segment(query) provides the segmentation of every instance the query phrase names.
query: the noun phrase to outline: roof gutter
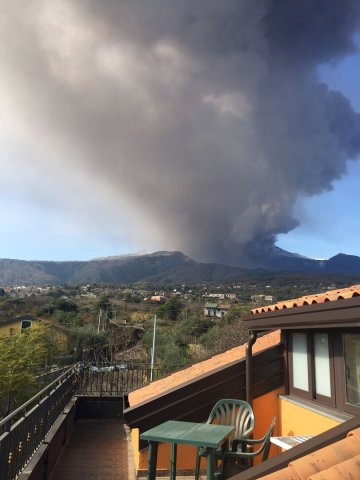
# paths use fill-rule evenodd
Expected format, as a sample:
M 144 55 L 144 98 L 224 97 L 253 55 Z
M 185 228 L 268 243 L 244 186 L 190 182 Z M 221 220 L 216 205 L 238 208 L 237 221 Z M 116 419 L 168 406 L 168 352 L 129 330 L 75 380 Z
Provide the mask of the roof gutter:
M 252 349 L 257 339 L 257 332 L 253 331 L 251 331 L 251 337 L 249 341 L 247 342 L 246 347 L 246 400 L 251 406 L 252 404 Z

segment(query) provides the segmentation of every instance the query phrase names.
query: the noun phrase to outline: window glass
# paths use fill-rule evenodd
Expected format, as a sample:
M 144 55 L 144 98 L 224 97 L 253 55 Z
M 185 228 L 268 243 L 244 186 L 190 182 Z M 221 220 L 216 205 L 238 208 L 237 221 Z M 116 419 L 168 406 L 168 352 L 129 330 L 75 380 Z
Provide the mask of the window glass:
M 309 390 L 308 373 L 307 340 L 305 333 L 293 333 L 292 338 L 292 353 L 293 375 L 293 387 L 303 390 L 307 391 Z
M 315 333 L 314 336 L 314 355 L 315 377 L 315 389 L 316 393 L 324 396 L 331 397 L 330 365 L 329 354 L 329 344 L 328 335 L 325 333 Z
M 354 333 L 348 333 L 343 335 L 344 360 L 345 368 L 346 402 L 352 405 L 360 406 L 360 334 Z
M 24 330 L 31 327 L 32 323 L 31 320 L 22 320 L 21 326 L 21 330 Z

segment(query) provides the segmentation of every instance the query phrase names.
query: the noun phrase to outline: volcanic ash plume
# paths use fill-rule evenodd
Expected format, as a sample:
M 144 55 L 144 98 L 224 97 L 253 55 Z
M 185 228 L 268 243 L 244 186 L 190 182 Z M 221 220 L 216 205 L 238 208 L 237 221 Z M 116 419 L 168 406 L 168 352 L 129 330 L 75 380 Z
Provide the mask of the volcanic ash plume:
M 2 1 L 2 11 L 6 16 L 1 29 L 2 89 L 6 88 L 8 110 L 17 112 L 17 124 L 10 129 L 29 146 L 21 166 L 25 174 L 37 167 L 38 175 L 29 177 L 38 190 L 46 181 L 41 177 L 44 171 L 55 170 L 58 179 L 47 192 L 55 201 L 62 196 L 61 183 L 76 174 L 76 188 L 94 197 L 94 180 L 104 186 L 97 200 L 106 206 L 108 224 L 101 227 L 120 229 L 123 235 L 130 227 L 130 219 L 143 248 L 153 241 L 163 248 L 181 250 L 197 259 L 249 265 L 248 254 L 272 246 L 277 234 L 291 231 L 298 223 L 292 211 L 298 197 L 315 195 L 330 189 L 333 181 L 346 174 L 346 160 L 358 158 L 360 150 L 360 118 L 343 95 L 320 83 L 317 71 L 320 64 L 337 61 L 354 52 L 353 36 L 359 28 L 360 4 L 357 0 L 330 2 L 326 0 L 224 0 L 189 0 L 103 1 L 37 0 L 8 2 Z M 67 191 L 68 208 L 76 208 L 78 198 L 71 203 L 72 193 Z M 93 209 L 81 213 L 91 221 Z M 42 167 L 36 166 L 40 157 L 46 160 Z

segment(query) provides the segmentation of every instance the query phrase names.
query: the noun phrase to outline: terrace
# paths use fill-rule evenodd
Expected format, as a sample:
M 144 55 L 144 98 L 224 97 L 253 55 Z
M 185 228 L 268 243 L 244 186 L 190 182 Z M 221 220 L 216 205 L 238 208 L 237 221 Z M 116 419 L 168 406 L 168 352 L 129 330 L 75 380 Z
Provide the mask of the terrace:
M 283 453 L 278 446 L 272 445 L 269 460 L 239 473 L 230 473 L 232 480 L 271 479 L 317 479 L 316 472 L 321 472 L 323 480 L 333 478 L 326 471 L 335 468 L 348 468 L 356 477 L 357 459 L 360 454 L 359 378 L 360 288 L 356 287 L 266 307 L 264 311 L 255 309 L 245 323 L 252 334 L 249 343 L 149 383 L 149 370 L 120 369 L 95 372 L 71 368 L 30 401 L 0 423 L 0 466 L 3 480 L 35 480 L 39 479 L 62 480 L 84 478 L 108 480 L 146 476 L 148 468 L 148 443 L 140 438 L 142 433 L 168 420 L 204 422 L 215 402 L 222 398 L 245 399 L 252 404 L 256 420 L 254 438 L 262 436 L 274 415 L 277 420 L 274 436 L 309 435 L 313 438 Z M 195 449 L 179 444 L 177 454 L 177 472 L 189 478 L 194 477 Z M 167 444 L 159 444 L 157 475 L 169 476 L 170 449 Z

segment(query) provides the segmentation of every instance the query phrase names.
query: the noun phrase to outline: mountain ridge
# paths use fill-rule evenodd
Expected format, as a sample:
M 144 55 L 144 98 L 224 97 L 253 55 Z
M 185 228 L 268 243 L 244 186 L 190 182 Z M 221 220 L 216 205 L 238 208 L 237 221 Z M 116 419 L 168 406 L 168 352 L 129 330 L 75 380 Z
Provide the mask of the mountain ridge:
M 247 268 L 216 263 L 198 262 L 178 251 L 161 251 L 148 254 L 138 254 L 122 256 L 102 257 L 86 261 L 55 261 L 0 259 L 0 286 L 29 285 L 51 285 L 89 283 L 134 283 L 141 282 L 166 283 L 184 283 L 234 281 L 246 275 L 258 273 L 275 272 L 341 274 L 360 274 L 360 257 L 340 253 L 326 260 L 318 260 L 296 254 L 274 247 L 273 251 L 269 251 L 263 258 L 259 257 L 254 264 L 254 268 Z

